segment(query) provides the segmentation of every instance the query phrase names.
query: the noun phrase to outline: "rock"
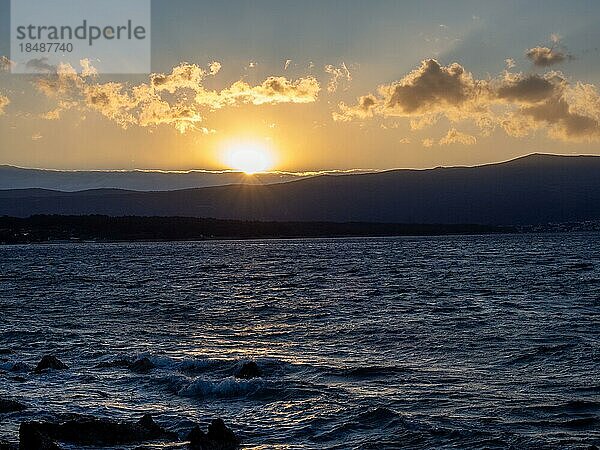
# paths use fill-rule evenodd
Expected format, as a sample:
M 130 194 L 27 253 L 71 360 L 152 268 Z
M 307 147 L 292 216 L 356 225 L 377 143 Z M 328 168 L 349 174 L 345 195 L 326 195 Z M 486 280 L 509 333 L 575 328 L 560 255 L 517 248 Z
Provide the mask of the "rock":
M 190 432 L 187 439 L 189 440 L 189 448 L 193 450 L 233 450 L 239 448 L 240 442 L 239 438 L 236 437 L 232 430 L 225 425 L 222 419 L 214 419 L 208 428 L 208 433 L 205 433 L 197 426 Z
M 244 364 L 241 368 L 236 374 L 235 377 L 239 379 L 245 379 L 247 380 L 263 376 L 262 375 L 262 371 L 258 365 L 252 361 Z
M 36 422 L 30 422 L 26 423 L 22 423 L 19 429 L 19 450 L 62 450 L 50 437 L 39 431 L 38 427 L 44 425 Z
M 17 412 L 21 411 L 26 409 L 26 406 L 18 402 L 13 400 L 5 399 L 0 398 L 0 414 L 6 413 Z
M 41 373 L 46 370 L 50 369 L 55 370 L 64 370 L 68 369 L 68 366 L 64 364 L 64 363 L 54 356 L 50 355 L 45 355 L 42 359 L 38 364 L 35 369 L 35 373 Z
M 17 362 L 13 364 L 10 369 L 11 372 L 26 372 L 30 370 L 30 366 L 25 363 L 21 362 Z
M 10 355 L 14 353 L 11 349 L 4 348 L 0 348 L 0 355 Z
M 122 368 L 131 369 L 131 368 L 133 364 L 131 361 L 124 359 L 121 359 L 117 360 L 99 363 L 96 367 L 97 368 Z
M 161 439 L 176 439 L 176 435 L 165 430 L 154 422 L 150 415 L 145 415 L 139 422 L 119 422 L 106 419 L 90 418 L 84 417 L 60 423 L 46 422 L 30 422 L 21 424 L 20 437 L 22 441 L 28 442 L 29 437 L 39 435 L 48 440 L 80 445 L 103 446 L 111 446 L 127 444 L 132 444 Z
M 132 371 L 140 373 L 145 373 L 155 368 L 155 365 L 146 357 L 144 357 L 134 362 L 130 367 Z
M 148 431 L 153 435 L 160 437 L 166 433 L 164 429 L 154 422 L 153 418 L 150 414 L 146 414 L 139 420 L 138 424 L 143 428 Z

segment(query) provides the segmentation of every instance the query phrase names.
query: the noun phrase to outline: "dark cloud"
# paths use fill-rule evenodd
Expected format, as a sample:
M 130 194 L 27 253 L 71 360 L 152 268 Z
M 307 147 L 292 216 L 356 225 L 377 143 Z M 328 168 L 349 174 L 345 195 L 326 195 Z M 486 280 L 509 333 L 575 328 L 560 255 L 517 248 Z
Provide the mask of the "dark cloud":
M 26 64 L 26 69 L 39 73 L 46 73 L 51 74 L 56 72 L 57 67 L 48 63 L 48 58 L 43 57 L 41 58 L 36 58 L 29 60 Z
M 458 107 L 471 99 L 475 93 L 476 85 L 471 75 L 465 72 L 464 68 L 456 63 L 445 67 L 440 65 L 435 59 L 424 60 L 420 68 L 412 72 L 399 82 L 390 86 L 382 88 L 386 98 L 385 108 L 398 110 L 406 114 L 419 113 L 442 106 L 454 106 Z
M 511 102 L 526 103 L 536 103 L 545 100 L 559 92 L 561 89 L 561 80 L 556 77 L 548 77 L 535 74 L 525 76 L 508 74 L 496 90 L 498 98 Z
M 334 113 L 334 120 L 339 121 L 349 121 L 355 119 L 364 119 L 372 117 L 375 113 L 375 109 L 377 108 L 379 101 L 374 95 L 368 94 L 358 98 L 357 105 L 349 106 L 342 102 L 339 106 L 341 113 Z
M 542 67 L 547 67 L 564 62 L 570 57 L 561 51 L 560 50 L 546 47 L 535 47 L 526 51 L 526 56 L 532 61 L 535 66 Z
M 504 72 L 501 77 L 478 80 L 457 63 L 446 66 L 441 65 L 436 61 L 431 59 L 423 62 L 420 67 L 397 82 L 379 87 L 379 96 L 371 95 L 360 97 L 356 105 L 339 104 L 339 112 L 334 112 L 334 119 L 345 121 L 366 119 L 375 116 L 397 116 L 409 118 L 412 129 L 424 128 L 433 124 L 441 117 L 446 117 L 450 122 L 472 121 L 479 127 L 483 135 L 488 135 L 495 127 L 500 127 L 514 137 L 525 136 L 537 129 L 546 128 L 551 138 L 577 142 L 600 140 L 600 96 L 595 86 L 580 83 L 572 84 L 559 72 L 551 72 L 541 75 Z M 452 143 L 473 144 L 477 138 L 452 129 L 439 143 L 443 145 Z

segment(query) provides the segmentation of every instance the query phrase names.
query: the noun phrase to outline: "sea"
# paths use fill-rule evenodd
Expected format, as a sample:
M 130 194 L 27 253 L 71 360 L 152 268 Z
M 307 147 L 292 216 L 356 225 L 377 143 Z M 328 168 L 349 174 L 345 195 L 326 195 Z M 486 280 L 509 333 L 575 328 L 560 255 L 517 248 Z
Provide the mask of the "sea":
M 157 423 L 184 436 L 196 423 L 204 427 L 214 418 L 222 418 L 242 440 L 245 449 L 585 449 L 600 445 L 600 233 L 385 238 L 127 243 L 64 243 L 0 247 L 0 397 L 14 399 L 28 406 L 25 411 L 0 415 L 0 439 L 17 443 L 19 423 L 34 420 L 55 420 L 75 414 L 134 421 L 150 412 Z M 54 355 L 69 367 L 36 375 L 34 368 L 43 355 Z M 248 380 L 234 377 L 242 364 L 256 361 L 263 376 Z M 155 368 L 137 373 L 114 361 L 148 359 Z

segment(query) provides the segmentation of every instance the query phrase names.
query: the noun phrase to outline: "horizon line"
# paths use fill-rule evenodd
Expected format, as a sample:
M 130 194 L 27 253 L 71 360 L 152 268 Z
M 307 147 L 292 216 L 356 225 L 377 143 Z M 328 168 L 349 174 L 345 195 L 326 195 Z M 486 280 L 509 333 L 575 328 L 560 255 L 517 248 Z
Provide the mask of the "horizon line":
M 32 170 L 49 172 L 70 173 L 145 173 L 182 175 L 191 174 L 210 174 L 214 175 L 225 174 L 236 174 L 249 177 L 263 175 L 281 175 L 301 177 L 306 177 L 324 175 L 374 173 L 380 173 L 403 170 L 423 171 L 444 168 L 473 168 L 501 164 L 535 156 L 566 157 L 600 157 L 598 154 L 582 153 L 555 153 L 533 152 L 508 159 L 471 165 L 452 165 L 448 166 L 440 165 L 422 168 L 410 167 L 380 168 L 382 169 L 366 168 L 338 169 L 312 170 L 300 171 L 282 171 L 278 170 L 259 172 L 248 174 L 242 171 L 231 169 L 216 170 L 206 169 L 182 169 L 184 170 L 146 169 L 137 168 L 129 169 L 66 169 L 35 167 L 31 167 L 8 164 L 0 164 L 0 168 L 5 167 L 24 170 Z

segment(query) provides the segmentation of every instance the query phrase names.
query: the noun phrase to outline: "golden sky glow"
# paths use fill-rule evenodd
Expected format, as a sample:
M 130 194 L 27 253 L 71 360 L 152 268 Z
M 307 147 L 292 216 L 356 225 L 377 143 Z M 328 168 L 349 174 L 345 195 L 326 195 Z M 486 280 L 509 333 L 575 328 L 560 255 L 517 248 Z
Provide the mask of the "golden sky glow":
M 231 169 L 243 172 L 249 175 L 267 171 L 274 168 L 274 163 L 271 150 L 264 145 L 258 142 L 249 140 L 234 140 L 226 144 L 224 151 L 224 163 Z
M 504 160 L 530 153 L 600 154 L 600 57 L 595 43 L 600 36 L 595 21 L 600 5 L 552 4 L 540 11 L 532 6 L 461 0 L 453 3 L 429 0 L 414 4 L 382 0 L 376 12 L 353 0 L 344 3 L 346 24 L 339 23 L 339 7 L 322 4 L 309 9 L 259 0 L 250 11 L 240 2 L 244 17 L 231 17 L 223 6 L 211 7 L 212 20 L 199 27 L 195 24 L 204 13 L 196 1 L 174 0 L 175 9 L 159 2 L 153 52 L 154 72 L 148 75 L 108 76 L 96 74 L 93 60 L 81 60 L 81 69 L 61 64 L 48 73 L 30 76 L 10 75 L 10 59 L 0 57 L 0 164 L 48 168 L 81 169 L 237 169 L 249 172 L 276 170 L 295 172 L 358 169 L 422 168 L 443 165 L 471 165 Z M 276 17 L 289 17 L 282 29 Z M 172 16 L 178 10 L 187 14 Z

